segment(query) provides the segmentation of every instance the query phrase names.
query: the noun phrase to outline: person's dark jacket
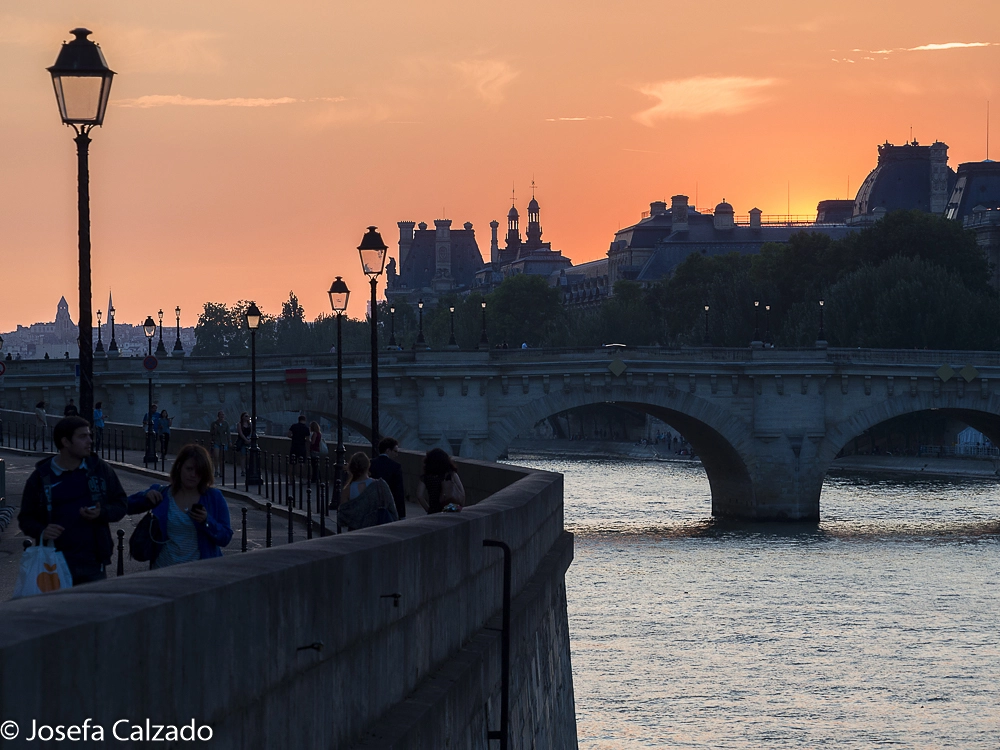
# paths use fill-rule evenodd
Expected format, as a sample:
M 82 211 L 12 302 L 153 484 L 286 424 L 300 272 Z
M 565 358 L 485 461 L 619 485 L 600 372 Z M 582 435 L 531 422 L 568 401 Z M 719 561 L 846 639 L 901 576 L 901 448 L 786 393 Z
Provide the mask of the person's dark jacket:
M 349 500 L 339 506 L 337 513 L 338 524 L 352 531 L 398 520 L 394 502 L 390 491 L 385 481 L 376 479 L 355 498 Z
M 51 522 L 64 526 L 65 530 L 54 542 L 55 549 L 62 551 L 73 575 L 96 568 L 101 564 L 110 564 L 114 546 L 109 525 L 123 518 L 126 511 L 126 494 L 118 478 L 111 467 L 96 455 L 91 455 L 85 461 L 89 496 L 53 503 L 51 520 L 47 509 L 46 488 L 58 479 L 51 466 L 53 458 L 49 457 L 40 460 L 25 484 L 18 523 L 23 533 L 38 542 L 45 527 Z M 79 509 L 100 502 L 101 512 L 97 519 L 89 521 L 79 516 Z
M 223 556 L 221 548 L 228 545 L 233 535 L 228 505 L 222 493 L 214 487 L 210 487 L 200 496 L 199 501 L 204 506 L 208 516 L 205 522 L 195 525 L 197 533 L 200 560 Z M 127 502 L 128 514 L 138 514 L 151 510 L 157 519 L 162 539 L 158 537 L 155 541 L 165 543 L 167 538 L 169 502 L 167 496 L 169 485 L 152 484 L 148 489 L 129 496 Z M 154 507 L 145 495 L 151 490 L 157 490 L 164 494 L 163 499 Z
M 372 461 L 370 467 L 370 477 L 383 479 L 388 485 L 393 497 L 399 519 L 405 518 L 405 499 L 404 480 L 401 465 L 384 454 L 380 454 Z

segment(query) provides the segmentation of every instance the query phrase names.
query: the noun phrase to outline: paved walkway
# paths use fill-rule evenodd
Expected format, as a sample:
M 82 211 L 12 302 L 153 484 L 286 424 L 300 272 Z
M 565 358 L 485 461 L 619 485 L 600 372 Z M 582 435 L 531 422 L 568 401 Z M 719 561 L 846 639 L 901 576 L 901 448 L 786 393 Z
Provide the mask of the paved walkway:
M 242 510 L 247 509 L 247 552 L 262 549 L 266 544 L 266 498 L 257 495 L 255 490 L 248 494 L 232 489 L 232 467 L 229 465 L 229 487 L 223 490 L 228 502 L 234 536 L 228 547 L 223 549 L 224 555 L 241 554 L 242 544 Z M 10 525 L 0 535 L 0 602 L 10 598 L 16 580 L 25 538 L 18 527 L 15 516 Z M 31 454 L 26 452 L 0 449 L 0 457 L 6 464 L 7 505 L 19 509 L 24 485 L 36 463 L 51 454 Z M 126 455 L 126 461 L 140 463 L 139 467 L 129 467 L 114 462 L 117 474 L 126 492 L 131 494 L 147 488 L 152 484 L 167 482 L 167 474 L 143 470 L 141 466 L 142 452 L 135 452 L 135 456 Z M 117 531 L 120 527 L 125 533 L 124 570 L 126 575 L 148 570 L 148 564 L 131 560 L 128 555 L 128 538 L 143 515 L 125 516 L 118 524 L 112 524 L 112 534 L 117 543 Z M 289 543 L 287 514 L 283 506 L 275 506 L 272 515 L 272 545 L 276 546 Z M 293 515 L 293 541 L 307 540 L 306 512 L 296 510 Z M 408 517 L 425 515 L 419 506 L 408 503 Z M 318 514 L 313 510 L 313 537 L 318 537 L 320 531 Z M 328 533 L 336 530 L 330 515 L 327 525 Z M 108 573 L 113 576 L 116 570 L 116 556 Z

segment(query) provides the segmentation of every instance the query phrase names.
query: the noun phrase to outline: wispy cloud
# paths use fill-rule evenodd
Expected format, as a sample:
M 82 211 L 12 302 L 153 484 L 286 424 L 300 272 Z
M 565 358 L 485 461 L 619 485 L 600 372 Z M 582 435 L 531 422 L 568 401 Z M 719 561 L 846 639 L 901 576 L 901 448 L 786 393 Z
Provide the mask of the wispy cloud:
M 466 60 L 453 63 L 454 68 L 459 74 L 467 86 L 471 87 L 482 100 L 495 106 L 503 102 L 506 88 L 520 73 L 504 60 L 490 59 L 483 60 Z
M 865 53 L 869 55 L 887 56 L 895 53 L 908 52 L 942 51 L 947 50 L 979 48 L 995 46 L 1000 46 L 998 43 L 984 42 L 950 42 L 946 43 L 931 43 L 908 48 L 890 48 L 874 50 L 853 49 L 852 52 L 859 53 Z M 873 59 L 868 57 L 862 59 Z
M 635 119 L 643 125 L 652 126 L 656 120 L 673 118 L 694 119 L 713 114 L 737 114 L 753 108 L 767 101 L 766 91 L 780 82 L 774 78 L 726 77 L 695 76 L 690 78 L 664 81 L 637 87 L 638 91 L 660 101 L 652 107 L 634 115 Z
M 544 121 L 549 122 L 573 122 L 597 120 L 613 119 L 612 116 L 603 115 L 601 116 L 590 116 L 568 117 L 563 117 L 545 118 Z
M 182 95 L 146 95 L 135 98 L 119 100 L 113 102 L 116 106 L 130 108 L 148 108 L 168 106 L 225 107 L 239 107 L 244 108 L 267 107 L 310 102 L 336 102 L 345 101 L 345 97 L 325 97 L 302 99 L 289 97 L 267 98 L 252 98 L 240 97 L 212 99 L 191 97 Z

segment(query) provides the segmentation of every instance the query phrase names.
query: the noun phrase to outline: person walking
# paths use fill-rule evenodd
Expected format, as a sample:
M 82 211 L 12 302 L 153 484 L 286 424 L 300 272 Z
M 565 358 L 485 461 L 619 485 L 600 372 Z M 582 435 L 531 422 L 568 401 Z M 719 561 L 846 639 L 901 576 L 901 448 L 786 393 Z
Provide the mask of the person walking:
M 300 415 L 296 423 L 290 426 L 287 436 L 291 439 L 289 451 L 289 455 L 292 460 L 306 460 L 308 453 L 308 443 L 310 432 L 305 415 Z
M 165 409 L 159 413 L 157 421 L 157 430 L 161 447 L 161 457 L 166 457 L 170 440 L 172 420 L 173 418 L 168 415 L 168 411 Z
M 191 561 L 222 556 L 222 548 L 228 545 L 233 535 L 228 506 L 221 492 L 214 487 L 212 460 L 205 448 L 199 445 L 187 444 L 179 450 L 171 469 L 169 485 L 155 485 L 128 498 L 128 514 L 135 514 L 151 510 L 156 519 L 159 535 L 154 535 L 154 553 L 150 563 L 151 570 Z
M 104 416 L 102 406 L 102 401 L 97 401 L 94 406 L 93 423 L 94 437 L 93 446 L 94 452 L 100 455 L 103 445 L 103 440 L 105 425 Z
M 67 404 L 64 408 L 64 417 L 79 416 L 79 412 L 77 407 L 74 402 L 74 398 L 70 398 Z
M 110 563 L 114 548 L 109 524 L 119 521 L 126 513 L 126 495 L 113 469 L 100 458 L 92 453 L 92 437 L 89 423 L 82 416 L 62 418 L 53 429 L 53 440 L 58 454 L 39 461 L 25 484 L 18 521 L 21 532 L 40 543 L 52 540 L 56 549 L 62 552 L 73 579 L 73 586 L 106 578 L 106 568 Z
M 310 482 L 319 482 L 319 468 L 322 455 L 324 455 L 324 447 L 328 452 L 328 448 L 325 443 L 319 423 L 313 420 L 309 425 L 310 435 L 309 434 L 308 452 L 310 464 Z
M 241 476 L 245 476 L 245 460 L 251 440 L 251 434 L 252 430 L 250 417 L 247 412 L 242 412 L 237 427 L 236 436 L 233 447 L 234 451 L 234 459 L 239 464 Z
M 366 454 L 359 452 L 352 455 L 348 465 L 349 481 L 342 491 L 337 514 L 338 525 L 346 528 L 350 531 L 382 524 L 398 520 L 394 499 L 388 486 L 383 480 L 371 478 L 369 474 L 370 462 Z
M 158 431 L 158 427 L 159 413 L 157 404 L 154 402 L 151 406 L 150 411 L 144 414 L 142 424 L 145 432 L 147 430 L 149 425 L 152 424 L 152 431 L 155 435 Z
M 43 450 L 45 446 L 45 431 L 47 422 L 46 418 L 45 405 L 45 401 L 41 401 L 36 404 L 34 411 L 35 423 L 35 432 L 33 444 L 33 450 L 38 450 L 38 440 L 41 438 Z
M 391 437 L 385 437 L 380 440 L 378 445 L 379 455 L 371 462 L 370 471 L 370 476 L 384 480 L 390 488 L 397 511 L 398 518 L 402 521 L 406 516 L 404 482 L 402 468 L 398 460 L 400 452 L 398 440 Z
M 224 412 L 220 410 L 217 414 L 217 418 L 210 426 L 211 457 L 213 462 L 214 472 L 214 476 L 222 477 L 223 468 L 221 463 L 224 459 L 224 452 L 228 448 L 230 429 L 228 422 L 226 421 Z
M 417 492 L 417 500 L 429 515 L 447 510 L 461 510 L 466 500 L 465 491 L 452 459 L 443 449 L 437 448 L 427 451 L 423 464 L 423 472 L 418 483 Z

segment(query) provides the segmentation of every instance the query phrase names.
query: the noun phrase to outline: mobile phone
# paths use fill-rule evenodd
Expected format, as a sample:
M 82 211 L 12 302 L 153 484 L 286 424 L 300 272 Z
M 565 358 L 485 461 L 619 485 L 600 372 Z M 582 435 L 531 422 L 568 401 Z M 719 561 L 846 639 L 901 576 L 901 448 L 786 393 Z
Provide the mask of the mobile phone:
M 97 510 L 98 508 L 98 506 L 96 505 L 92 505 L 87 507 L 86 506 L 86 510 Z
M 202 503 L 198 502 L 192 504 L 189 510 L 191 512 L 203 510 L 206 507 Z

